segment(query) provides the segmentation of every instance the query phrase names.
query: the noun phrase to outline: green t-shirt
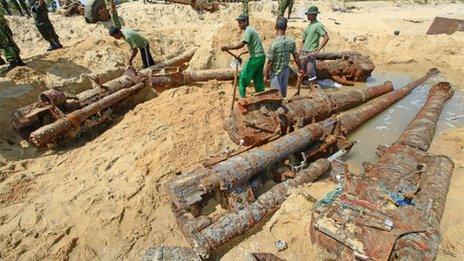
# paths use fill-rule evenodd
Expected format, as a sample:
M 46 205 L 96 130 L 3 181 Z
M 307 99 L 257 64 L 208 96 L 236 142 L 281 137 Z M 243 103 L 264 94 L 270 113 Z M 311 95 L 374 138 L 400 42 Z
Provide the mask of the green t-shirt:
M 255 29 L 248 25 L 244 32 L 243 37 L 241 41 L 246 43 L 249 50 L 250 57 L 258 57 L 263 56 L 265 55 L 263 46 L 260 38 L 258 33 Z
M 291 54 L 296 54 L 296 45 L 295 40 L 290 37 L 284 36 L 278 36 L 271 44 L 269 48 L 268 55 L 268 60 L 272 62 L 272 74 L 278 74 L 284 69 L 289 66 L 290 58 Z
M 137 48 L 141 49 L 145 48 L 148 44 L 148 41 L 138 33 L 131 29 L 123 28 L 125 29 L 121 29 L 121 33 L 122 33 L 124 37 L 126 42 L 130 45 L 131 49 Z
M 326 31 L 323 25 L 319 21 L 315 21 L 315 22 L 309 24 L 303 32 L 302 35 L 303 43 L 304 41 L 303 50 L 306 51 L 311 52 L 316 50 L 319 46 L 320 37 L 324 35 L 326 35 Z

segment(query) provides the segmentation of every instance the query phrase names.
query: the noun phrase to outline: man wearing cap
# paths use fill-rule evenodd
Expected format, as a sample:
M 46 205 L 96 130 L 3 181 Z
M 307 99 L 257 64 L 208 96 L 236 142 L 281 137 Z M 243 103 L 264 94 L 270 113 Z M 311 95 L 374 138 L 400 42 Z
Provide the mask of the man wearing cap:
M 265 55 L 263 46 L 260 37 L 258 33 L 253 27 L 249 26 L 249 20 L 247 15 L 241 14 L 237 19 L 239 28 L 244 31 L 243 37 L 241 43 L 230 47 L 225 46 L 221 48 L 222 51 L 235 50 L 240 49 L 247 45 L 249 52 L 250 57 L 248 61 L 244 66 L 240 74 L 239 85 L 239 93 L 242 98 L 246 96 L 246 88 L 252 80 L 254 81 L 255 91 L 258 92 L 264 91 L 265 88 L 264 83 L 264 78 L 263 71 L 266 57 Z
M 132 67 L 133 61 L 138 52 L 138 48 L 140 50 L 143 64 L 143 68 L 149 67 L 155 64 L 150 52 L 149 48 L 149 44 L 147 40 L 142 36 L 133 30 L 126 28 L 120 29 L 112 25 L 109 29 L 109 35 L 113 37 L 118 40 L 122 38 L 128 43 L 132 51 L 131 56 L 126 64 L 126 68 Z
M 300 53 L 300 58 L 304 64 L 305 73 L 308 77 L 308 81 L 312 81 L 316 79 L 316 56 L 320 51 L 327 43 L 329 39 L 329 37 L 323 25 L 317 19 L 317 15 L 320 13 L 317 6 L 312 6 L 308 8 L 306 13 L 308 21 L 310 22 L 302 34 L 303 44 Z M 323 40 L 321 44 L 319 44 L 321 36 Z
M 279 90 L 280 94 L 284 97 L 286 97 L 289 75 L 290 77 L 290 71 L 289 64 L 291 54 L 296 63 L 301 75 L 303 74 L 303 68 L 297 54 L 295 40 L 285 34 L 287 27 L 287 19 L 278 17 L 275 28 L 277 36 L 272 42 L 269 48 L 268 55 L 268 61 L 265 68 L 265 74 L 266 80 L 270 79 L 271 88 Z

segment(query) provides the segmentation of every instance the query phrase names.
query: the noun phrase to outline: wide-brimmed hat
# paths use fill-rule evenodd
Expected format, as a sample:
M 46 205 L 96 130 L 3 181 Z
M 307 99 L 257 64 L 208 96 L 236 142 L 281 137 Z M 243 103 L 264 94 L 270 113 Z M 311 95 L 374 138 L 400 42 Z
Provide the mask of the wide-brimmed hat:
M 320 13 L 317 6 L 310 6 L 307 10 L 305 14 L 318 14 Z
M 244 14 L 239 15 L 236 19 L 238 21 L 248 21 L 249 18 L 248 15 Z

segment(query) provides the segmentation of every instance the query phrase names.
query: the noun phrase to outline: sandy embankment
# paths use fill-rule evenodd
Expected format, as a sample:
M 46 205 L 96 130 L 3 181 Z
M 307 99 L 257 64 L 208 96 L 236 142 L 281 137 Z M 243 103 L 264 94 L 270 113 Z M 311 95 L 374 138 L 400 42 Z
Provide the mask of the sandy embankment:
M 8 114 L 13 109 L 31 102 L 42 88 L 57 86 L 69 92 L 78 92 L 90 86 L 87 74 L 96 74 L 109 78 L 121 71 L 125 61 L 127 48 L 123 43 L 112 40 L 101 26 L 85 24 L 81 18 L 61 18 L 53 16 L 53 20 L 66 48 L 53 53 L 45 53 L 46 45 L 39 37 L 30 21 L 17 17 L 9 22 L 29 66 L 12 71 L 0 82 L 0 123 L 2 127 L 0 151 L 3 166 L 0 171 L 0 258 L 9 260 L 50 258 L 71 259 L 137 259 L 149 245 L 188 245 L 178 230 L 161 185 L 169 178 L 192 167 L 205 157 L 236 147 L 222 129 L 223 119 L 227 116 L 232 84 L 212 82 L 170 90 L 130 111 L 116 124 L 96 138 L 83 145 L 53 153 L 42 154 L 31 148 L 20 149 L 16 135 L 8 128 Z M 448 36 L 423 36 L 429 24 L 435 15 L 464 15 L 464 5 L 414 6 L 397 7 L 392 3 L 376 3 L 359 4 L 363 7 L 350 14 L 332 12 L 323 4 L 321 20 L 327 25 L 331 38 L 327 51 L 353 48 L 371 55 L 378 66 L 378 70 L 397 70 L 419 75 L 432 66 L 438 67 L 457 88 L 462 88 L 464 33 L 458 33 Z M 237 30 L 232 18 L 240 12 L 236 3 L 214 14 L 205 14 L 203 20 L 187 6 L 171 5 L 144 5 L 132 2 L 120 8 L 127 25 L 141 30 L 149 39 L 153 54 L 157 58 L 180 52 L 194 45 L 200 48 L 190 64 L 192 68 L 217 68 L 227 66 L 231 58 L 219 51 L 220 44 L 238 39 Z M 309 242 L 308 228 L 312 197 L 318 199 L 333 186 L 330 182 L 321 181 L 312 185 L 298 189 L 262 229 L 242 242 L 225 255 L 224 260 L 240 259 L 244 251 L 256 250 L 274 252 L 273 241 L 283 238 L 289 245 L 289 249 L 277 254 L 290 260 L 302 260 L 319 255 Z M 460 199 L 463 195 L 463 130 L 455 130 L 442 135 L 435 140 L 432 151 L 449 155 L 457 163 L 442 225 L 443 241 L 439 259 L 460 259 L 464 258 L 463 233 L 458 228 L 462 227 Z M 276 2 L 263 1 L 252 4 L 252 12 L 258 18 L 252 21 L 262 34 L 266 47 L 270 43 L 273 33 L 273 18 L 270 13 L 276 6 Z M 3 96 L 6 88 L 14 93 L 15 84 L 32 84 L 14 98 Z M 293 20 L 290 32 L 296 36 L 304 25 L 303 20 Z M 402 19 L 420 19 L 422 23 L 407 22 Z M 298 2 L 295 9 L 303 11 L 303 2 Z M 400 36 L 392 36 L 396 27 L 401 31 Z M 342 25 L 336 25 L 330 18 L 336 19 Z

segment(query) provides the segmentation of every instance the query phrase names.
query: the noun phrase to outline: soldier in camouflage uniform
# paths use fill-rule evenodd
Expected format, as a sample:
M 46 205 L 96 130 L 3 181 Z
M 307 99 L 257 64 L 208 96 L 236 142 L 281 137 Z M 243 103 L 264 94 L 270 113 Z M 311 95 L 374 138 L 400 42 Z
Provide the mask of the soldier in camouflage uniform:
M 105 4 L 109 13 L 111 16 L 112 21 L 115 27 L 116 27 L 119 29 L 121 29 L 121 25 L 117 11 L 116 5 L 114 0 L 105 0 Z
M 49 19 L 47 6 L 44 0 L 29 0 L 29 4 L 33 13 L 34 21 L 35 19 L 35 24 L 40 33 L 44 39 L 50 43 L 50 47 L 46 51 L 50 51 L 61 48 L 63 47 L 59 41 L 58 37 L 50 20 Z
M 12 32 L 8 25 L 6 20 L 3 15 L 0 14 L 0 49 L 2 49 L 5 57 L 8 62 L 9 62 L 9 66 L 6 70 L 10 70 L 16 67 L 25 65 L 20 56 L 20 51 L 18 47 L 14 41 L 12 37 Z
M 290 19 L 290 15 L 293 7 L 294 0 L 279 0 L 278 5 L 278 17 L 284 17 L 285 13 L 285 11 L 288 7 L 288 19 Z
M 29 11 L 29 6 L 28 8 L 27 4 L 25 0 L 10 0 L 15 2 L 17 2 L 15 3 L 19 2 L 19 6 L 18 4 L 15 4 L 17 10 L 20 12 L 21 16 L 23 16 L 23 11 L 22 13 L 21 8 L 25 11 L 28 16 L 30 17 L 31 15 Z

